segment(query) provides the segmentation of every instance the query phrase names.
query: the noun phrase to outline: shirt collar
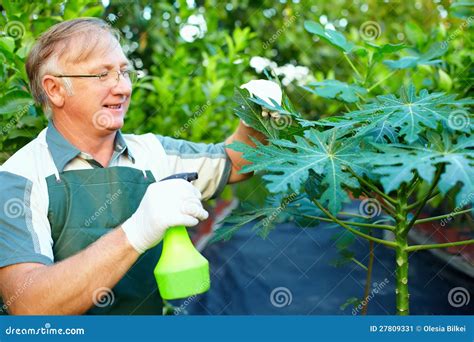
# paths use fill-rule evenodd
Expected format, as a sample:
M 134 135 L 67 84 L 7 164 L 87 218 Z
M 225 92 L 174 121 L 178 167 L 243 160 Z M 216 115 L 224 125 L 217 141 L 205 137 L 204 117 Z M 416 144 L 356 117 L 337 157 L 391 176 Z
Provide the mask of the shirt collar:
M 81 151 L 62 136 L 62 135 L 55 127 L 52 120 L 50 120 L 46 134 L 46 141 L 54 162 L 59 172 L 62 172 L 67 164 L 81 153 Z M 120 155 L 126 152 L 128 157 L 134 162 L 136 162 L 130 151 L 120 130 L 118 130 L 114 142 L 114 155 Z

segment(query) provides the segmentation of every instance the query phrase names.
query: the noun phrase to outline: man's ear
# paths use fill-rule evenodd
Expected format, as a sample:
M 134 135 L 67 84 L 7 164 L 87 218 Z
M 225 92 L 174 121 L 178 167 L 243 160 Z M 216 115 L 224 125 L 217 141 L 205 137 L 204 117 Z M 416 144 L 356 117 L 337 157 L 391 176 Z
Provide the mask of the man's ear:
M 64 106 L 65 99 L 66 95 L 66 90 L 64 86 L 62 81 L 58 78 L 50 75 L 45 75 L 42 80 L 42 85 L 45 92 L 50 102 L 56 107 L 60 107 Z

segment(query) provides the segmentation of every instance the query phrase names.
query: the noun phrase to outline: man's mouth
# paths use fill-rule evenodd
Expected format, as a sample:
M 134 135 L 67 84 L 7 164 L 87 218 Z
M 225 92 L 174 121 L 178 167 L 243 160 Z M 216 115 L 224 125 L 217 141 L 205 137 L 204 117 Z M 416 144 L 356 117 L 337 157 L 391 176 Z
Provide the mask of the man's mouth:
M 104 107 L 112 109 L 120 109 L 122 108 L 122 104 L 117 104 L 115 105 L 104 105 Z

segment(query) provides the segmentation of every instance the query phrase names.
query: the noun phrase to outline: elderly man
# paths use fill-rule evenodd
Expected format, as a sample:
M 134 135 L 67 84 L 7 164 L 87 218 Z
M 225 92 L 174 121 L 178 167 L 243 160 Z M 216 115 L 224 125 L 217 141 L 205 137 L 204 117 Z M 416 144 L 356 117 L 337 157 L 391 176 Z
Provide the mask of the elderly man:
M 240 154 L 224 146 L 236 140 L 251 144 L 250 135 L 262 141 L 264 137 L 241 122 L 237 129 L 224 143 L 208 145 L 188 142 L 152 134 L 134 135 L 120 132 L 130 101 L 134 74 L 121 48 L 117 32 L 100 19 L 82 18 L 60 23 L 52 27 L 39 38 L 28 56 L 27 69 L 32 94 L 50 116 L 49 125 L 35 139 L 12 156 L 2 167 L 0 174 L 0 206 L 5 209 L 0 215 L 0 292 L 4 304 L 0 308 L 11 314 L 162 314 L 162 302 L 152 273 L 161 252 L 158 246 L 167 228 L 179 225 L 192 226 L 209 216 L 200 201 L 217 195 L 227 183 L 239 182 L 251 176 L 237 173 L 245 163 Z M 199 172 L 199 178 L 193 185 L 183 180 L 157 181 L 173 174 L 194 171 Z M 259 93 L 258 81 L 253 87 L 247 86 L 251 93 Z M 103 294 L 111 296 L 110 300 L 103 301 Z M 260 89 L 259 96 L 270 96 Z M 281 93 L 273 97 L 281 101 Z

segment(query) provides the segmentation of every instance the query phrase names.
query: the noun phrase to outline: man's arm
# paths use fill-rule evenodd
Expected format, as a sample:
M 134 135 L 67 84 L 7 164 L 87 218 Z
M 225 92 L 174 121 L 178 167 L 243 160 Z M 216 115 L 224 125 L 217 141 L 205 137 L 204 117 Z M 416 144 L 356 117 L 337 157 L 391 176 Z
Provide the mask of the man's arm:
M 79 253 L 58 263 L 48 266 L 37 263 L 22 263 L 0 268 L 0 293 L 5 303 L 11 302 L 8 309 L 11 314 L 62 315 L 76 315 L 85 313 L 100 298 L 93 298 L 95 291 L 99 288 L 103 287 L 112 289 L 124 275 L 138 258 L 139 254 L 128 241 L 124 232 L 121 228 L 116 228 Z
M 247 126 L 240 121 L 239 125 L 234 133 L 229 137 L 225 140 L 225 144 L 228 145 L 236 141 L 239 141 L 248 145 L 255 147 L 255 145 L 250 138 L 250 136 L 254 137 L 259 141 L 265 144 L 268 144 L 266 137 L 261 133 L 252 128 Z M 226 148 L 226 152 L 229 157 L 231 161 L 232 166 L 230 175 L 228 183 L 234 183 L 242 181 L 249 178 L 253 175 L 253 172 L 243 174 L 239 174 L 239 172 L 243 166 L 251 163 L 242 157 L 243 153 L 235 151 L 229 148 Z
M 140 254 L 157 245 L 162 239 L 167 229 L 174 226 L 193 226 L 208 217 L 208 213 L 203 209 L 200 200 L 202 194 L 187 181 L 180 179 L 174 179 L 161 182 L 156 182 L 149 185 L 135 213 L 118 227 L 102 237 L 79 253 L 51 266 L 31 262 L 12 265 L 0 268 L 0 293 L 11 314 L 83 314 L 101 298 L 94 298 L 96 290 L 103 287 L 112 289 L 135 262 Z

